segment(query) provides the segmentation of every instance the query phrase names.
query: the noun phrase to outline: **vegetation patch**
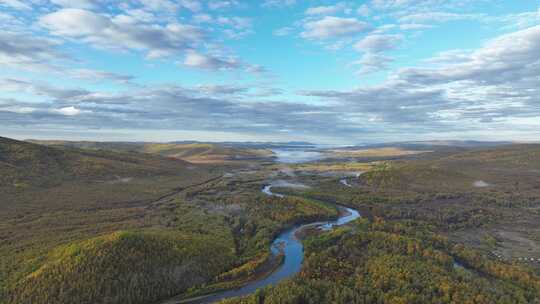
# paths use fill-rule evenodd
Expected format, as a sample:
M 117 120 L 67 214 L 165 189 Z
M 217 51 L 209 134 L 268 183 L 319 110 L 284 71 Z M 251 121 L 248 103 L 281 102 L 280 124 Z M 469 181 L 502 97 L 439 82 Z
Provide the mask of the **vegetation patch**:
M 181 292 L 189 287 L 209 281 L 215 276 L 230 267 L 234 259 L 234 252 L 220 240 L 203 235 L 191 235 L 169 231 L 120 231 L 111 234 L 59 247 L 50 254 L 43 265 L 19 282 L 10 296 L 9 303 L 148 303 Z
M 353 229 L 343 229 L 308 239 L 306 243 L 306 258 L 302 271 L 299 276 L 276 286 L 264 289 L 246 298 L 225 300 L 221 303 L 264 304 L 337 303 L 515 303 L 537 303 L 540 298 L 540 278 L 522 268 L 488 260 L 477 252 L 459 247 L 454 247 L 445 237 L 432 233 L 430 227 L 406 221 L 388 222 L 378 219 L 370 223 L 365 219 L 360 219 Z M 453 266 L 457 258 L 466 261 L 466 266 L 471 271 Z

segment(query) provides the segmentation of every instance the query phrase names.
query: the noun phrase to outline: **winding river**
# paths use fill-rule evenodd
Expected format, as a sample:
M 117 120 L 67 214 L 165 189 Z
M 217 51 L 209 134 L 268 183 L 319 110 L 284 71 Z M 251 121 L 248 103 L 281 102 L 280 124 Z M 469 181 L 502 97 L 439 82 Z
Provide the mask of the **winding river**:
M 304 255 L 302 242 L 296 236 L 298 231 L 308 227 L 318 227 L 324 230 L 329 230 L 336 226 L 340 226 L 348 223 L 360 217 L 359 211 L 353 209 L 339 206 L 341 210 L 339 218 L 335 221 L 317 222 L 296 226 L 285 231 L 278 235 L 271 245 L 271 250 L 274 255 L 278 255 L 282 251 L 284 255 L 284 261 L 280 266 L 267 276 L 249 283 L 246 285 L 237 289 L 228 290 L 205 296 L 183 300 L 174 300 L 165 302 L 165 304 L 185 303 L 194 304 L 201 304 L 212 303 L 232 297 L 245 296 L 254 293 L 257 289 L 269 286 L 274 285 L 283 280 L 291 277 L 300 271 L 303 261 Z M 267 185 L 261 191 L 267 195 L 272 196 L 283 197 L 283 195 L 271 192 L 272 185 Z

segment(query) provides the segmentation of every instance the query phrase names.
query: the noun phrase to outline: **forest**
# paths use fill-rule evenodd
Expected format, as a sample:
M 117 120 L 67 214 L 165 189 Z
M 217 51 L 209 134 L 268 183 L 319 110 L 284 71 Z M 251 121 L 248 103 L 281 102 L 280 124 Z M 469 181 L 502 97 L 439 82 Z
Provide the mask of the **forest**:
M 183 157 L 196 155 L 199 160 L 209 151 L 206 145 L 157 146 L 149 151 L 132 151 L 124 146 L 102 148 L 93 143 L 90 148 L 58 144 L 47 146 L 1 138 L 0 145 L 2 192 L 0 234 L 0 303 L 157 303 L 170 298 L 192 298 L 242 286 L 267 275 L 279 266 L 284 257 L 270 254 L 270 244 L 280 232 L 299 224 L 338 218 L 337 204 L 359 209 L 362 219 L 327 232 L 311 229 L 301 234 L 305 255 L 302 271 L 292 278 L 243 298 L 225 299 L 223 303 L 539 303 L 540 280 L 537 264 L 520 261 L 517 257 L 538 253 L 533 246 L 538 230 L 540 186 L 536 169 L 540 170 L 540 147 L 533 145 L 420 153 L 376 157 L 375 161 L 356 160 L 347 152 L 346 158 L 291 165 L 278 164 L 271 159 L 234 159 L 233 155 L 216 157 L 226 161 L 194 163 L 172 156 L 170 148 Z M 274 181 L 279 181 L 272 190 L 285 196 L 269 196 L 260 190 Z M 237 153 L 236 149 L 219 149 L 210 153 Z
M 306 247 L 306 260 L 300 275 L 293 280 L 262 290 L 247 298 L 226 300 L 223 304 L 296 303 L 481 303 L 540 303 L 540 278 L 522 267 L 486 260 L 477 252 L 449 242 L 447 238 L 433 233 L 428 226 L 420 225 L 412 221 L 394 221 L 388 222 L 380 218 L 374 218 L 373 222 L 366 219 L 358 220 L 353 226 L 309 238 L 305 241 Z
M 196 165 L 180 160 L 135 152 L 117 152 L 106 150 L 82 150 L 70 147 L 48 147 L 6 139 L 0 141 L 3 194 L 0 233 L 2 238 L 0 272 L 0 303 L 149 303 L 184 292 L 209 291 L 241 284 L 264 268 L 270 267 L 276 263 L 267 252 L 271 242 L 280 231 L 297 223 L 337 217 L 337 209 L 333 205 L 300 197 L 272 198 L 260 193 L 261 180 L 253 177 L 243 180 L 223 178 L 224 172 L 231 167 Z M 131 177 L 125 181 L 118 177 Z

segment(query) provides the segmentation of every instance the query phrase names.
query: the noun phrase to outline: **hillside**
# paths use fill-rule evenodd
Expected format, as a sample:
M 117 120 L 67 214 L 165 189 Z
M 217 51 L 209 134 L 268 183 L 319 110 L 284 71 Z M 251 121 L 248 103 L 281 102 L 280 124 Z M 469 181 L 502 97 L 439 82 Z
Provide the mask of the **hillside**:
M 365 214 L 382 217 L 388 220 L 409 220 L 428 223 L 438 232 L 448 236 L 451 240 L 480 250 L 488 256 L 509 262 L 525 264 L 540 271 L 539 255 L 540 249 L 540 183 L 540 145 L 530 144 L 511 145 L 470 149 L 463 151 L 426 153 L 417 158 L 374 162 L 359 178 L 348 178 L 349 187 L 343 188 L 335 177 L 321 183 L 320 187 L 304 191 L 303 196 L 360 207 Z
M 58 247 L 51 252 L 40 267 L 28 275 L 16 285 L 9 301 L 14 303 L 145 303 L 157 301 L 164 296 L 172 296 L 174 293 L 208 281 L 231 266 L 234 259 L 234 251 L 219 240 L 207 236 L 155 231 L 139 232 L 118 231 L 107 235 Z M 219 255 L 213 254 L 220 251 Z
M 3 199 L 0 208 L 0 303 L 149 303 L 178 294 L 195 296 L 237 286 L 258 276 L 277 262 L 268 253 L 269 245 L 278 232 L 297 223 L 325 219 L 337 216 L 336 203 L 358 208 L 366 219 L 329 233 L 307 231 L 305 263 L 301 273 L 293 279 L 244 299 L 242 303 L 254 303 L 393 302 L 448 303 L 474 297 L 478 303 L 489 303 L 502 296 L 510 303 L 526 303 L 537 297 L 538 277 L 524 267 L 536 265 L 518 259 L 539 251 L 538 202 L 540 195 L 540 145 L 516 145 L 415 154 L 413 158 L 369 162 L 324 162 L 289 166 L 296 171 L 284 170 L 281 165 L 269 166 L 249 162 L 232 165 L 191 163 L 181 160 L 237 151 L 199 143 L 149 145 L 136 151 L 68 147 L 64 144 L 47 146 L 2 138 L 0 167 L 4 172 Z M 278 178 L 310 186 L 294 188 L 277 187 L 273 190 L 288 195 L 283 198 L 265 196 L 260 189 L 269 181 Z M 395 149 L 374 152 L 395 154 Z M 340 181 L 347 177 L 348 187 Z M 349 174 L 365 170 L 363 175 Z
M 126 142 L 115 142 L 63 141 L 29 140 L 29 142 L 50 146 L 63 147 L 70 147 L 88 150 L 107 150 L 129 152 L 129 151 L 153 154 L 180 159 L 194 163 L 225 163 L 235 161 L 241 161 L 261 159 L 267 159 L 272 156 L 272 152 L 268 149 L 245 147 L 236 147 L 227 144 L 190 142 L 186 143 L 148 143 Z
M 353 230 L 345 228 L 308 239 L 306 243 L 306 260 L 302 271 L 296 278 L 265 289 L 242 299 L 232 299 L 219 302 L 225 304 L 333 303 L 475 303 L 480 304 L 503 303 L 538 303 L 540 295 L 540 278 L 521 267 L 498 262 L 487 259 L 476 252 L 459 245 L 452 245 L 446 238 L 430 232 L 428 227 L 411 222 L 388 222 L 378 219 L 370 223 L 366 220 L 358 220 Z
M 248 160 L 268 158 L 272 155 L 271 151 L 262 149 L 253 149 L 228 147 L 216 144 L 202 143 L 180 144 L 145 144 L 140 151 L 147 153 L 157 154 L 169 157 L 172 157 L 185 160 L 194 163 L 220 163 L 237 160 Z
M 49 147 L 0 137 L 0 189 L 2 196 L 0 203 L 0 253 L 3 257 L 0 266 L 0 302 L 7 286 L 11 286 L 41 264 L 45 256 L 56 247 L 64 244 L 118 231 L 154 226 L 152 213 L 149 208 L 157 198 L 174 193 L 176 189 L 203 182 L 218 175 L 211 173 L 209 168 L 196 166 L 181 160 L 134 152 L 117 152 L 101 150 L 83 150 L 66 147 Z
M 65 181 L 83 180 L 88 181 L 112 181 L 120 177 L 142 177 L 152 175 L 159 175 L 172 176 L 187 171 L 188 163 L 180 160 L 174 160 L 133 152 L 114 152 L 103 150 L 84 150 L 62 147 L 48 147 L 36 144 L 18 141 L 0 137 L 0 177 L 3 186 L 24 187 L 29 185 L 38 186 L 50 186 Z
M 389 190 L 405 190 L 424 191 L 435 190 L 439 191 L 445 189 L 449 190 L 476 191 L 493 189 L 495 186 L 499 189 L 512 190 L 518 184 L 522 190 L 536 188 L 536 177 L 540 172 L 540 145 L 511 145 L 499 147 L 456 153 L 438 155 L 432 158 L 409 161 L 386 163 L 362 177 L 364 181 L 372 186 L 385 188 Z
M 300 221 L 321 219 L 336 216 L 337 210 L 332 206 L 303 199 L 277 199 L 261 194 L 261 180 L 250 176 L 233 180 L 224 177 L 226 171 L 232 168 L 218 165 L 200 165 L 157 154 L 40 145 L 1 138 L 0 147 L 2 181 L 0 211 L 0 303 L 147 303 L 189 290 L 195 291 L 234 285 L 246 280 L 260 268 L 270 263 L 269 247 L 275 233 Z M 199 147 L 196 155 L 206 152 L 208 147 Z

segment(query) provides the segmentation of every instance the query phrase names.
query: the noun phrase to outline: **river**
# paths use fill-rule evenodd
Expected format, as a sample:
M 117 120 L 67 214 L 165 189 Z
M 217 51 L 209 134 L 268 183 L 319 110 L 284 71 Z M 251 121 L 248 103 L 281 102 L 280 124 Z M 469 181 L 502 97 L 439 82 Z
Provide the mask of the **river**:
M 290 278 L 300 271 L 303 261 L 304 255 L 302 242 L 296 236 L 297 232 L 305 228 L 315 226 L 327 231 L 334 227 L 344 225 L 360 217 L 359 211 L 350 208 L 339 206 L 341 210 L 339 218 L 335 221 L 317 222 L 299 225 L 289 229 L 283 232 L 276 237 L 271 246 L 271 250 L 274 255 L 278 255 L 282 251 L 284 255 L 284 261 L 278 268 L 265 277 L 251 282 L 244 286 L 236 289 L 228 290 L 205 296 L 184 300 L 171 300 L 163 303 L 168 304 L 180 303 L 201 304 L 212 303 L 232 297 L 245 296 L 253 293 L 258 289 L 274 285 L 285 279 Z M 283 197 L 283 195 L 271 192 L 271 185 L 267 185 L 261 191 L 266 194 L 272 196 Z

